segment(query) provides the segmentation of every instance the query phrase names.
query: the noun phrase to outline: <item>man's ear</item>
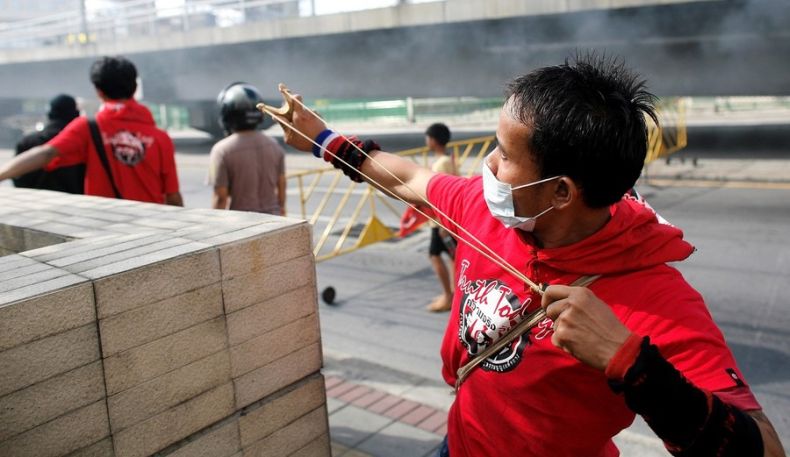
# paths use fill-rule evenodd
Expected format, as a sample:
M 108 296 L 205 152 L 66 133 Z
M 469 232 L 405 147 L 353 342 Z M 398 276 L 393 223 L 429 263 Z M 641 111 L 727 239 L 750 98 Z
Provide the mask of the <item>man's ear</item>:
M 104 102 L 108 100 L 108 99 L 102 90 L 101 90 L 97 88 L 96 91 L 97 94 L 100 100 L 101 100 Z
M 562 209 L 572 204 L 581 198 L 581 194 L 580 189 L 572 179 L 566 176 L 562 176 L 558 178 L 554 187 L 554 194 L 552 200 L 553 205 L 555 209 Z

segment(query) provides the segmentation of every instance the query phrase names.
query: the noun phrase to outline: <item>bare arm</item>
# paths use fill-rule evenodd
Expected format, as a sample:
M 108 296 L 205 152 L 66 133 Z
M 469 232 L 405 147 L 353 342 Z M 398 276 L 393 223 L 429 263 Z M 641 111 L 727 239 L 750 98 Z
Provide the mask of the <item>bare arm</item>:
M 228 188 L 223 186 L 218 186 L 214 188 L 214 193 L 212 197 L 212 209 L 228 209 L 229 204 L 230 200 Z
M 284 174 L 280 174 L 278 178 L 277 189 L 278 202 L 280 209 L 280 214 L 284 216 L 286 215 L 286 178 Z
M 184 207 L 183 199 L 180 192 L 171 193 L 165 194 L 165 204 L 173 206 L 177 206 Z
M 777 433 L 770 421 L 761 410 L 757 410 L 753 411 L 748 411 L 745 413 L 753 418 L 759 427 L 764 446 L 764 457 L 785 457 L 785 453 Z
M 370 155 L 372 159 L 366 159 L 360 169 L 368 182 L 388 193 L 391 193 L 411 203 L 424 203 L 427 198 L 427 189 L 428 183 L 435 173 L 418 165 L 412 161 L 383 151 L 373 151 Z M 304 151 L 311 151 L 313 143 L 292 130 L 289 126 L 294 127 L 310 139 L 315 139 L 326 127 L 325 123 L 300 105 L 295 104 L 292 124 L 283 126 L 285 142 L 295 148 Z
M 58 150 L 47 144 L 35 147 L 15 157 L 0 168 L 0 181 L 7 179 L 18 177 L 22 175 L 42 168 L 58 155 Z

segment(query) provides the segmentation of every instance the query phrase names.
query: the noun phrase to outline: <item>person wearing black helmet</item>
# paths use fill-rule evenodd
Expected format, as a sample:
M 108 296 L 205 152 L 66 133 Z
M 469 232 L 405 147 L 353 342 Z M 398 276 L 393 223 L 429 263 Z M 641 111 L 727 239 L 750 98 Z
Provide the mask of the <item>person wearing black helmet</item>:
M 34 132 L 25 136 L 16 146 L 16 156 L 34 147 L 44 144 L 54 137 L 80 114 L 75 100 L 72 96 L 65 94 L 59 94 L 50 100 L 48 112 L 48 122 L 41 131 Z M 50 171 L 36 170 L 18 177 L 13 180 L 15 186 L 22 188 L 32 188 L 59 191 L 77 194 L 83 194 L 84 184 L 85 165 L 79 164 Z
M 212 207 L 216 209 L 227 209 L 285 215 L 285 154 L 283 149 L 273 140 L 256 129 L 263 122 L 263 115 L 255 106 L 262 101 L 261 93 L 253 86 L 239 81 L 225 88 L 218 96 L 218 103 L 220 111 L 219 121 L 227 136 L 215 144 L 211 150 L 208 183 L 214 187 Z

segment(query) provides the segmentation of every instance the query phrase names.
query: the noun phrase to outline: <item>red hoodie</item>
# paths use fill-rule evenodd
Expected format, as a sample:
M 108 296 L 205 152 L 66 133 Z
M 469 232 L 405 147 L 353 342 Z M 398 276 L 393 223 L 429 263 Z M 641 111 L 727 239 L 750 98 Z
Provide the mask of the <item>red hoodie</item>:
M 734 360 L 701 297 L 668 262 L 685 260 L 695 249 L 683 239 L 680 229 L 658 222 L 655 212 L 628 196 L 611 207 L 611 219 L 599 232 L 570 246 L 540 250 L 517 230 L 507 229 L 491 215 L 484 200 L 481 177 L 467 179 L 439 174 L 430 181 L 428 192 L 430 201 L 536 283 L 569 284 L 582 275 L 603 274 L 589 288 L 606 303 L 629 329 L 641 335 L 649 335 L 665 357 L 698 386 L 715 392 L 740 386 L 742 378 Z M 450 453 L 453 457 L 516 456 L 589 457 L 620 455 L 610 438 L 632 423 L 634 416 L 621 397 L 611 392 L 603 372 L 587 366 L 551 344 L 551 323 L 548 319 L 476 368 L 460 387 L 449 415 L 448 430 Z M 461 241 L 456 252 L 456 290 L 448 326 L 442 343 L 443 375 L 448 384 L 454 385 L 457 369 L 502 336 L 526 314 L 539 306 L 540 298 L 527 286 Z M 754 409 L 759 407 L 749 394 Z
M 173 144 L 167 133 L 157 128 L 150 112 L 146 107 L 131 99 L 123 101 L 113 101 L 103 104 L 96 117 L 108 159 L 117 188 L 124 199 L 158 203 L 164 203 L 166 194 L 178 192 L 179 187 L 175 164 Z M 47 170 L 86 162 L 85 194 L 108 197 L 115 197 L 107 174 L 101 163 L 90 135 L 87 118 L 79 117 L 71 122 L 64 130 L 47 143 L 58 150 L 58 156 L 47 165 Z

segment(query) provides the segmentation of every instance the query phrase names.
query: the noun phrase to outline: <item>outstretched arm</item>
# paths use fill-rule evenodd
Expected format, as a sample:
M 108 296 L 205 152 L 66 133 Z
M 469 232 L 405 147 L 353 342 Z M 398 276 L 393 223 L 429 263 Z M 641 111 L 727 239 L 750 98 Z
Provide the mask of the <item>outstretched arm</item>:
M 424 203 L 427 197 L 427 185 L 434 173 L 422 167 L 407 159 L 378 150 L 370 150 L 370 158 L 364 158 L 358 170 L 364 179 L 371 184 L 387 193 L 393 194 L 411 203 L 417 204 Z M 311 151 L 314 147 L 313 141 L 326 129 L 325 123 L 299 103 L 295 103 L 292 122 L 282 126 L 284 131 L 284 139 L 286 143 L 297 149 L 304 151 Z M 334 157 L 329 154 L 325 157 L 330 160 Z M 321 151 L 321 155 L 325 155 L 325 151 Z M 302 97 L 295 96 L 299 101 Z M 354 149 L 352 153 L 359 153 Z M 304 136 L 295 131 L 301 132 Z
M 58 155 L 58 151 L 52 146 L 46 144 L 35 147 L 16 156 L 0 168 L 0 181 L 7 179 L 18 177 L 22 175 L 42 168 Z
M 617 318 L 606 303 L 597 298 L 593 292 L 586 288 L 554 285 L 545 290 L 542 303 L 549 318 L 554 321 L 552 343 L 586 364 L 605 372 L 614 391 L 623 394 L 626 403 L 631 410 L 643 416 L 648 424 L 665 443 L 673 455 L 686 457 L 714 455 L 719 456 L 750 456 L 781 457 L 785 455 L 775 430 L 761 410 L 745 412 L 720 400 L 715 394 L 696 387 L 666 360 L 648 340 L 631 333 Z

